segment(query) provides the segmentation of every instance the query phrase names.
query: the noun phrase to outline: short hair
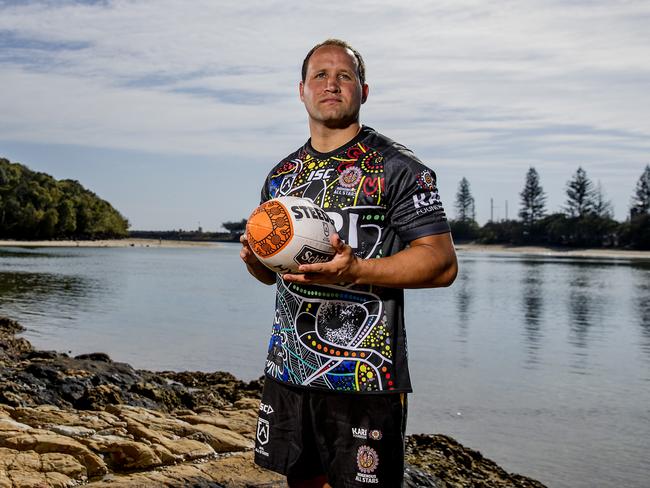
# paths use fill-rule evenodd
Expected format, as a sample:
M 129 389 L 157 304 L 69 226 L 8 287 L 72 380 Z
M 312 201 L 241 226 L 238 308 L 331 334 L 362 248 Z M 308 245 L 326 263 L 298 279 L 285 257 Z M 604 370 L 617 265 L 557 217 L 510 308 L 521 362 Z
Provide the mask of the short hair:
M 349 45 L 346 41 L 330 38 L 314 46 L 308 53 L 303 61 L 301 73 L 303 83 L 306 79 L 307 68 L 310 58 L 317 49 L 324 46 L 335 46 L 350 50 L 354 55 L 356 59 L 358 67 L 357 68 L 357 73 L 362 86 L 365 82 L 365 63 L 360 53 Z

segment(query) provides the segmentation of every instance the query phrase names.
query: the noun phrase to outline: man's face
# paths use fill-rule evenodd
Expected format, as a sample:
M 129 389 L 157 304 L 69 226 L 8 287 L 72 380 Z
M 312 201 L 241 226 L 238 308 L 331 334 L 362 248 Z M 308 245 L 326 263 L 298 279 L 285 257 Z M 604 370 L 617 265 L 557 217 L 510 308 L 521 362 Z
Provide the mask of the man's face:
M 358 75 L 357 62 L 355 57 L 349 50 L 336 46 L 327 45 L 317 49 L 312 55 L 309 60 L 305 77 L 305 81 L 300 83 L 300 98 L 303 102 L 309 115 L 311 123 L 320 124 L 329 128 L 346 128 L 352 123 L 357 122 L 360 106 L 366 100 L 368 93 L 368 84 L 361 85 Z

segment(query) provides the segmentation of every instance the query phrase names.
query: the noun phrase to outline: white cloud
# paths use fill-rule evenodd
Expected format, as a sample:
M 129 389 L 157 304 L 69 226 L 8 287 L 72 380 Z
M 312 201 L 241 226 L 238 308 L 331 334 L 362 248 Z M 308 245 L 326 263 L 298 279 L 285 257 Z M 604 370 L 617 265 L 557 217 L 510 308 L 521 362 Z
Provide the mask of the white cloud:
M 650 98 L 646 93 L 650 75 L 650 4 L 646 1 L 472 1 L 404 2 L 398 6 L 388 1 L 333 2 L 325 3 L 251 1 L 240 4 L 205 1 L 116 1 L 102 3 L 52 2 L 0 6 L 0 105 L 4 111 L 0 127 L 2 140 L 41 143 L 78 144 L 94 147 L 220 157 L 241 154 L 244 147 L 248 158 L 274 160 L 296 147 L 306 134 L 305 116 L 296 95 L 300 64 L 310 45 L 332 35 L 350 40 L 366 57 L 371 96 L 362 116 L 367 123 L 418 150 L 423 159 L 476 171 L 515 171 L 521 181 L 527 164 L 566 165 L 567 180 L 579 163 L 593 170 L 592 177 L 599 178 L 614 161 L 624 174 L 639 174 L 648 160 Z M 634 181 L 610 185 L 603 177 L 603 184 L 623 214 Z M 495 187 L 485 190 L 494 193 L 502 191 Z

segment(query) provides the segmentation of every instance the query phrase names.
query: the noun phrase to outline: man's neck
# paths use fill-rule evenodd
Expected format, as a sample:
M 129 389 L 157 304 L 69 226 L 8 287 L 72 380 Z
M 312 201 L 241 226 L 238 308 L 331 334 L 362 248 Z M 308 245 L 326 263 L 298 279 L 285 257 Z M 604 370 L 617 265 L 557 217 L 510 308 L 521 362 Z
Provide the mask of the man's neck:
M 356 122 L 347 127 L 334 129 L 328 128 L 321 125 L 316 125 L 310 121 L 310 126 L 311 146 L 317 151 L 321 153 L 328 153 L 340 147 L 354 139 L 361 129 L 359 122 Z

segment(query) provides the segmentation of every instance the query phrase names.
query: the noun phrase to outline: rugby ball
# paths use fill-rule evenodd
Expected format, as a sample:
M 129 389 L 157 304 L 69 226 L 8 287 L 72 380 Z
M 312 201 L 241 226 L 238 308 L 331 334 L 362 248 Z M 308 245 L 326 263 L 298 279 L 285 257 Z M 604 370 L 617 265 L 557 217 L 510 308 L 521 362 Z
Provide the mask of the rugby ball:
M 246 234 L 249 245 L 259 260 L 270 269 L 281 274 L 290 272 L 296 273 L 300 264 L 314 264 L 331 260 L 335 253 L 330 241 L 330 236 L 335 232 L 334 223 L 324 210 L 308 199 L 288 196 L 284 196 L 266 201 L 256 208 L 247 221 Z

